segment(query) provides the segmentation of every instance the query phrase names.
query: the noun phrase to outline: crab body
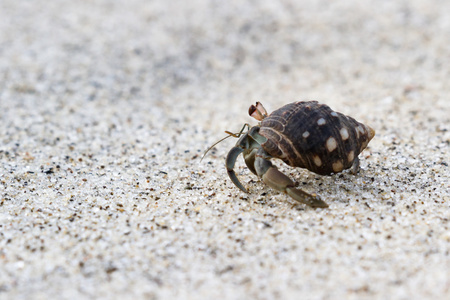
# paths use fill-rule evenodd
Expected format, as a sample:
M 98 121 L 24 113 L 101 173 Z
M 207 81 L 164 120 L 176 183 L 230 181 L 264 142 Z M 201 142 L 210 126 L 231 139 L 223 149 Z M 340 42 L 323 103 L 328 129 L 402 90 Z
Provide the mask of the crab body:
M 281 159 L 290 166 L 304 168 L 321 175 L 330 175 L 352 167 L 353 174 L 359 170 L 359 161 L 358 156 L 366 147 L 375 134 L 374 130 L 368 126 L 358 122 L 354 119 L 332 110 L 326 104 L 321 104 L 316 101 L 300 101 L 283 106 L 269 115 L 260 103 L 250 106 L 249 115 L 262 122 L 257 126 L 251 127 L 247 132 L 242 134 L 236 144 L 228 154 L 226 162 L 228 174 L 235 185 L 245 192 L 248 192 L 239 181 L 233 169 L 237 158 L 242 152 L 246 164 L 250 170 L 271 187 L 286 193 L 296 200 L 313 207 L 327 207 L 328 205 L 315 194 L 309 194 L 295 187 L 295 183 L 271 164 L 270 159 L 275 158 Z

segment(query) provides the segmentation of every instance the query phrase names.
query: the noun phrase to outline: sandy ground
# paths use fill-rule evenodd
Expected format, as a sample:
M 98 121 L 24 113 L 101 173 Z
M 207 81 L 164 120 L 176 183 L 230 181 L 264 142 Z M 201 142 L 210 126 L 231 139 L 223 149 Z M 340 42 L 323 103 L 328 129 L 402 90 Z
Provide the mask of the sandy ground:
M 1 0 L 0 11 L 0 299 L 254 299 L 450 299 L 450 97 L 450 2 L 437 0 L 387 1 L 252 1 L 27 1 Z M 201 153 L 229 131 L 237 132 L 245 122 L 256 124 L 247 114 L 248 105 L 260 100 L 270 112 L 292 101 L 316 99 L 373 127 L 378 133 L 361 156 L 361 172 L 355 176 L 348 172 L 326 177 L 277 164 L 307 191 L 316 192 L 331 205 L 328 209 L 310 209 L 265 186 L 239 162 L 235 170 L 250 193 L 240 192 L 227 177 L 223 159 L 236 140 L 231 138 L 216 146 L 201 163 Z

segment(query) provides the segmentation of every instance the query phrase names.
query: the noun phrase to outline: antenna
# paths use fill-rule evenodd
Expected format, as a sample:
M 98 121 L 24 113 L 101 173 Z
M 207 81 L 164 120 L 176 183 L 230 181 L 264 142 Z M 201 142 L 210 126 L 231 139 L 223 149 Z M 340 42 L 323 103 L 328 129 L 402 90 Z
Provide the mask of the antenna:
M 208 152 L 215 146 L 226 139 L 230 137 L 232 137 L 239 138 L 243 133 L 245 128 L 250 129 L 250 125 L 247 123 L 245 123 L 241 130 L 240 129 L 239 133 L 233 133 L 229 131 L 225 131 L 226 135 L 227 134 L 229 135 L 225 137 L 216 142 L 205 151 L 201 158 L 200 162 L 201 162 Z

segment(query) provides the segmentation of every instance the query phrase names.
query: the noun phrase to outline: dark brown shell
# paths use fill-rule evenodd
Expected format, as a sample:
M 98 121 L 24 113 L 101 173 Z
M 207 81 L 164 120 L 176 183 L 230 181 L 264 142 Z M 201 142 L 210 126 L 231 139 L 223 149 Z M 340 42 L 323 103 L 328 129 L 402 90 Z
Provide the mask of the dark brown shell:
M 320 104 L 316 101 L 305 101 L 288 104 L 275 111 L 262 120 L 259 133 L 269 140 L 261 145 L 271 156 L 282 159 L 287 165 L 304 168 L 321 175 L 327 175 L 338 172 L 351 167 L 361 151 L 365 149 L 368 143 L 374 135 L 374 130 L 350 117 L 334 111 L 328 106 L 324 104 Z

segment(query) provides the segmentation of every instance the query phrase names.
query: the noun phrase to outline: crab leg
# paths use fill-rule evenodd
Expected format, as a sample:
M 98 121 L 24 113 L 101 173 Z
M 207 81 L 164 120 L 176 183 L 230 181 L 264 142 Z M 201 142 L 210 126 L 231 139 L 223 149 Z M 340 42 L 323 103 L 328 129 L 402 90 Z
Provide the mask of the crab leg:
M 355 175 L 359 172 L 360 166 L 360 162 L 358 157 L 357 156 L 354 160 L 353 164 L 351 168 L 351 172 L 354 176 Z
M 246 126 L 249 127 L 246 123 L 241 130 L 238 136 L 241 135 L 241 136 L 235 146 L 230 151 L 227 156 L 226 162 L 227 172 L 230 178 L 235 185 L 244 192 L 248 193 L 245 188 L 240 182 L 237 177 L 233 169 L 234 169 L 235 163 L 238 156 L 243 153 L 246 164 L 252 173 L 257 174 L 254 167 L 254 163 L 257 151 L 259 148 L 261 143 L 265 142 L 266 138 L 258 134 L 259 127 L 255 126 L 249 129 L 248 133 L 242 134 L 242 133 Z
M 249 169 L 253 174 L 257 175 L 254 165 L 255 160 L 257 151 L 258 151 L 258 148 L 254 148 L 249 151 L 244 151 L 244 159 L 246 164 Z
M 306 204 L 312 207 L 320 207 L 324 208 L 329 206 L 325 202 L 321 200 L 319 196 L 314 193 L 313 194 L 309 194 L 300 189 L 294 188 L 294 182 L 288 177 L 280 171 L 267 159 L 271 157 L 261 148 L 258 152 L 256 156 L 255 163 L 255 168 L 257 173 L 259 177 L 261 177 L 264 183 L 277 190 L 286 193 L 295 200 L 302 203 Z
M 234 146 L 229 152 L 226 159 L 226 166 L 228 175 L 232 181 L 238 188 L 247 193 L 247 191 L 243 185 L 241 184 L 234 171 L 234 167 L 237 157 L 244 151 L 242 147 Z

